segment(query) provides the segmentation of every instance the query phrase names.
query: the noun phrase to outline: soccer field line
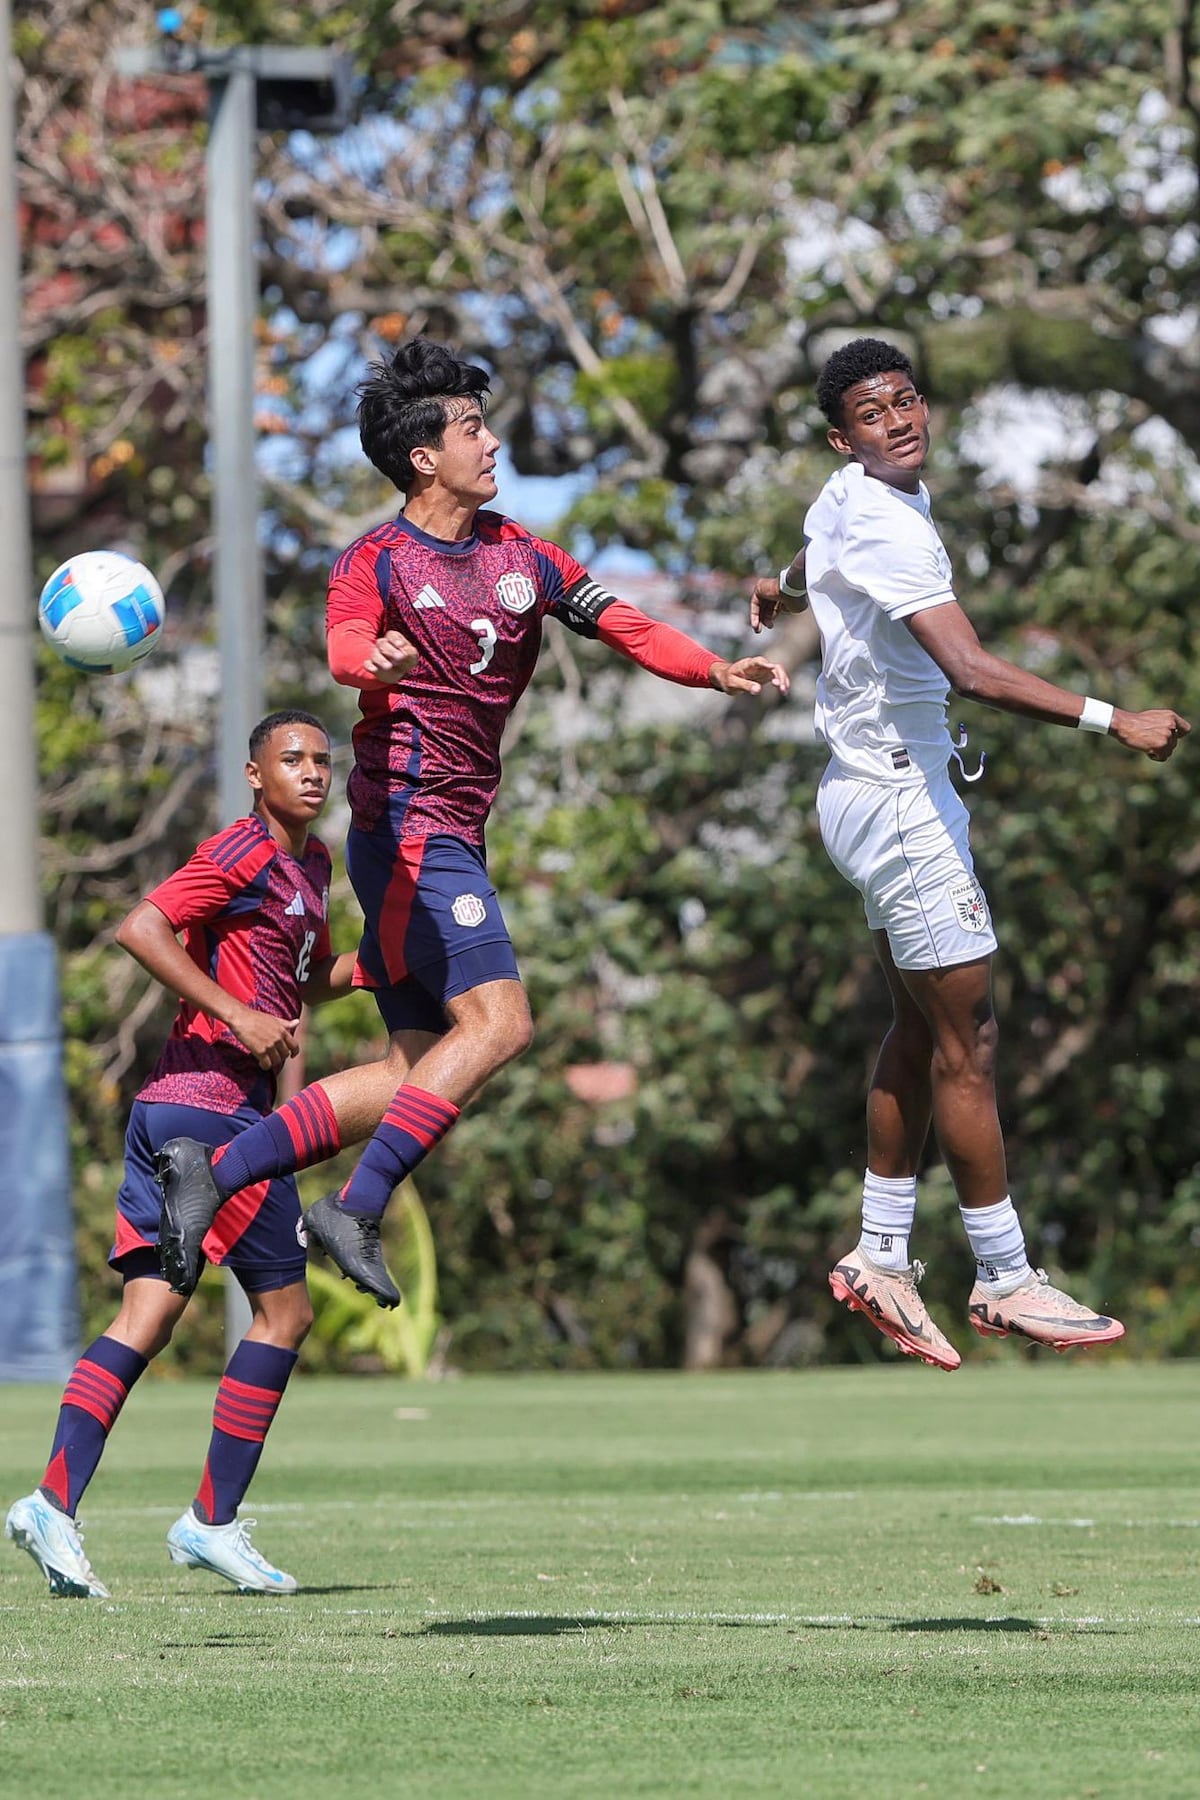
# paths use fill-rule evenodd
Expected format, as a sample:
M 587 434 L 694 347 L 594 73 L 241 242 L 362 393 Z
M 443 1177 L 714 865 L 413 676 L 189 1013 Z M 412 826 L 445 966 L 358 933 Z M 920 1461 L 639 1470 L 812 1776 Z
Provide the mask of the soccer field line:
M 499 1496 L 457 1497 L 377 1497 L 373 1499 L 336 1498 L 272 1502 L 250 1500 L 245 1508 L 257 1517 L 359 1512 L 386 1512 L 400 1523 L 405 1512 L 472 1512 L 508 1509 L 528 1510 L 528 1495 L 522 1494 Z M 595 1510 L 634 1500 L 643 1506 L 651 1502 L 699 1504 L 706 1508 L 729 1504 L 731 1499 L 743 1504 L 790 1499 L 802 1504 L 841 1504 L 862 1499 L 858 1492 L 843 1490 L 806 1490 L 790 1495 L 773 1492 L 751 1492 L 728 1496 L 709 1494 L 697 1497 L 686 1494 L 619 1496 L 610 1493 L 546 1496 L 539 1499 L 538 1506 L 570 1511 Z M 178 1514 L 178 1502 L 168 1505 L 87 1505 L 87 1518 L 92 1521 L 146 1518 L 175 1518 Z
M 1089 1517 L 1046 1517 L 1030 1514 L 1016 1515 L 974 1515 L 971 1523 L 996 1525 L 1008 1527 L 1045 1527 L 1083 1529 L 1112 1528 L 1131 1530 L 1154 1529 L 1176 1529 L 1183 1530 L 1200 1529 L 1200 1519 L 1154 1519 L 1150 1518 L 1132 1519 L 1105 1519 Z

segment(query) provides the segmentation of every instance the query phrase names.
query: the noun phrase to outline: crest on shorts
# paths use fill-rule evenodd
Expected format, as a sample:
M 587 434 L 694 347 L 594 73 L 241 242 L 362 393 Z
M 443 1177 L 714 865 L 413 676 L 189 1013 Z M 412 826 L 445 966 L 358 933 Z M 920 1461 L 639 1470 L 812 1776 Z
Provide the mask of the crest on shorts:
M 456 923 L 463 927 L 475 927 L 482 923 L 486 916 L 486 909 L 483 901 L 474 894 L 464 894 L 457 897 L 452 903 L 451 912 Z
M 975 933 L 982 933 L 988 929 L 987 906 L 981 890 L 974 880 L 966 879 L 948 887 L 947 893 L 960 925 L 964 930 Z
M 495 584 L 495 591 L 505 609 L 517 614 L 523 614 L 533 606 L 537 599 L 537 587 L 527 575 L 514 571 L 509 571 L 502 575 Z

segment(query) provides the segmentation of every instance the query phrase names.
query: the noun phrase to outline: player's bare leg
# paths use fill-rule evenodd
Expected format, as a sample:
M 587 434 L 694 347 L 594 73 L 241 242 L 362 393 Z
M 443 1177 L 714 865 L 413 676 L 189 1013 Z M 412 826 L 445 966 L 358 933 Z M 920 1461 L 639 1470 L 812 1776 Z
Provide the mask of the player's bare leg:
M 857 1247 L 832 1270 L 829 1285 L 837 1298 L 865 1316 L 906 1353 L 948 1371 L 958 1367 L 961 1358 L 930 1316 L 917 1289 L 923 1265 L 910 1259 L 909 1238 L 916 1202 L 916 1176 L 930 1123 L 933 1038 L 929 1024 L 896 970 L 884 932 L 872 934 L 892 998 L 893 1022 L 882 1043 L 872 1077 L 867 1103 L 868 1163 L 864 1185 L 862 1233 Z
M 394 1095 L 355 1172 L 340 1194 L 326 1195 L 304 1214 L 310 1236 L 361 1290 L 372 1294 L 382 1306 L 398 1306 L 401 1294 L 384 1263 L 380 1232 L 382 1218 L 391 1193 L 456 1121 L 460 1110 L 498 1071 L 529 1047 L 534 1033 L 527 998 L 521 982 L 507 979 L 485 983 L 445 1002 L 451 1026 L 411 1068 L 404 1084 Z
M 967 1307 L 970 1324 L 983 1335 L 1008 1335 L 1011 1331 L 1058 1349 L 1112 1342 L 1125 1335 L 1120 1321 L 1096 1312 L 1050 1284 L 1044 1272 L 1030 1268 L 1020 1222 L 1008 1192 L 1006 1159 L 995 1094 L 995 1060 L 998 1035 L 991 999 L 990 957 L 949 969 L 901 972 L 905 984 L 928 1021 L 935 1044 L 931 1066 L 934 1128 L 959 1198 L 961 1215 L 977 1264 L 977 1278 Z

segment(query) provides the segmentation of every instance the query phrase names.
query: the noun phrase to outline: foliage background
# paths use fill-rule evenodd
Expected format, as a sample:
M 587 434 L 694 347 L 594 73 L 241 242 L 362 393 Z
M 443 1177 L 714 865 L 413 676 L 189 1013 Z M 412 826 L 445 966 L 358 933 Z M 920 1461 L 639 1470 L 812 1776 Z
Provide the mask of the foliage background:
M 335 143 L 265 135 L 260 146 L 262 311 L 257 389 L 267 516 L 269 701 L 317 704 L 346 743 L 351 709 L 323 674 L 321 602 L 330 553 L 393 508 L 347 437 L 361 365 L 416 328 L 450 336 L 496 372 L 495 421 L 519 475 L 567 477 L 557 535 L 586 557 L 621 544 L 659 568 L 699 634 L 740 645 L 740 576 L 791 555 L 807 502 L 830 467 L 811 384 L 831 346 L 866 330 L 911 348 L 936 411 L 931 486 L 965 601 L 992 646 L 1065 683 L 1127 703 L 1200 709 L 1191 615 L 1200 567 L 1197 123 L 1200 101 L 1196 0 L 1100 0 L 1085 10 L 994 0 L 779 7 L 750 0 L 601 0 L 340 7 L 312 0 L 283 10 L 224 3 L 188 15 L 193 38 L 338 43 L 359 69 L 362 122 Z M 803 726 L 815 645 L 803 621 L 779 636 L 798 683 L 791 708 L 752 713 L 703 698 L 674 709 L 600 651 L 555 637 L 511 734 L 489 849 L 541 1028 L 532 1054 L 494 1085 L 421 1177 L 440 1255 L 443 1360 L 494 1367 L 873 1358 L 880 1347 L 829 1301 L 823 1274 L 857 1214 L 864 1081 L 886 1014 L 855 899 L 824 862 L 810 806 L 822 759 Z M 209 622 L 208 484 L 204 461 L 203 88 L 187 73 L 154 84 L 117 81 L 107 50 L 148 34 L 150 18 L 127 0 L 17 7 L 30 448 L 39 580 L 72 549 L 124 543 L 160 570 L 172 602 L 170 641 L 141 675 L 80 683 L 43 655 L 39 675 L 47 907 L 62 952 L 86 1325 L 103 1325 L 114 1291 L 104 1269 L 123 1115 L 170 1010 L 111 944 L 122 912 L 212 827 L 215 672 Z M 1193 1275 L 1200 1236 L 1197 813 L 1191 748 L 1163 770 L 1088 741 L 963 708 L 991 763 L 975 806 L 977 853 L 998 923 L 1003 1102 L 1015 1189 L 1039 1259 L 1127 1317 L 1142 1353 L 1195 1351 L 1200 1316 Z M 934 1157 L 923 1184 L 920 1241 L 935 1306 L 958 1319 L 968 1266 L 951 1194 Z M 370 1003 L 355 999 L 312 1021 L 310 1073 L 369 1053 L 379 1039 Z M 200 1305 L 177 1358 L 208 1363 L 220 1353 L 219 1289 Z M 350 943 L 355 915 L 343 887 L 336 929 Z

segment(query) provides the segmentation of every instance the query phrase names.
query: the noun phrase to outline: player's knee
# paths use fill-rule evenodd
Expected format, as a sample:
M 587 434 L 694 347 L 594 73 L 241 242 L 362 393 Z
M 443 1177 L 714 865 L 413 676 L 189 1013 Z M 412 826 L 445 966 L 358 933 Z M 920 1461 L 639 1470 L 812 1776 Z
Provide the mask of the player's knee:
M 994 1014 L 976 1023 L 970 1032 L 945 1034 L 937 1041 L 933 1059 L 935 1071 L 958 1085 L 991 1086 L 994 1081 L 999 1033 Z
M 534 1024 L 527 1006 L 522 1014 L 515 1019 L 510 1028 L 508 1041 L 509 1045 L 506 1061 L 511 1061 L 524 1054 L 531 1048 L 534 1040 Z

